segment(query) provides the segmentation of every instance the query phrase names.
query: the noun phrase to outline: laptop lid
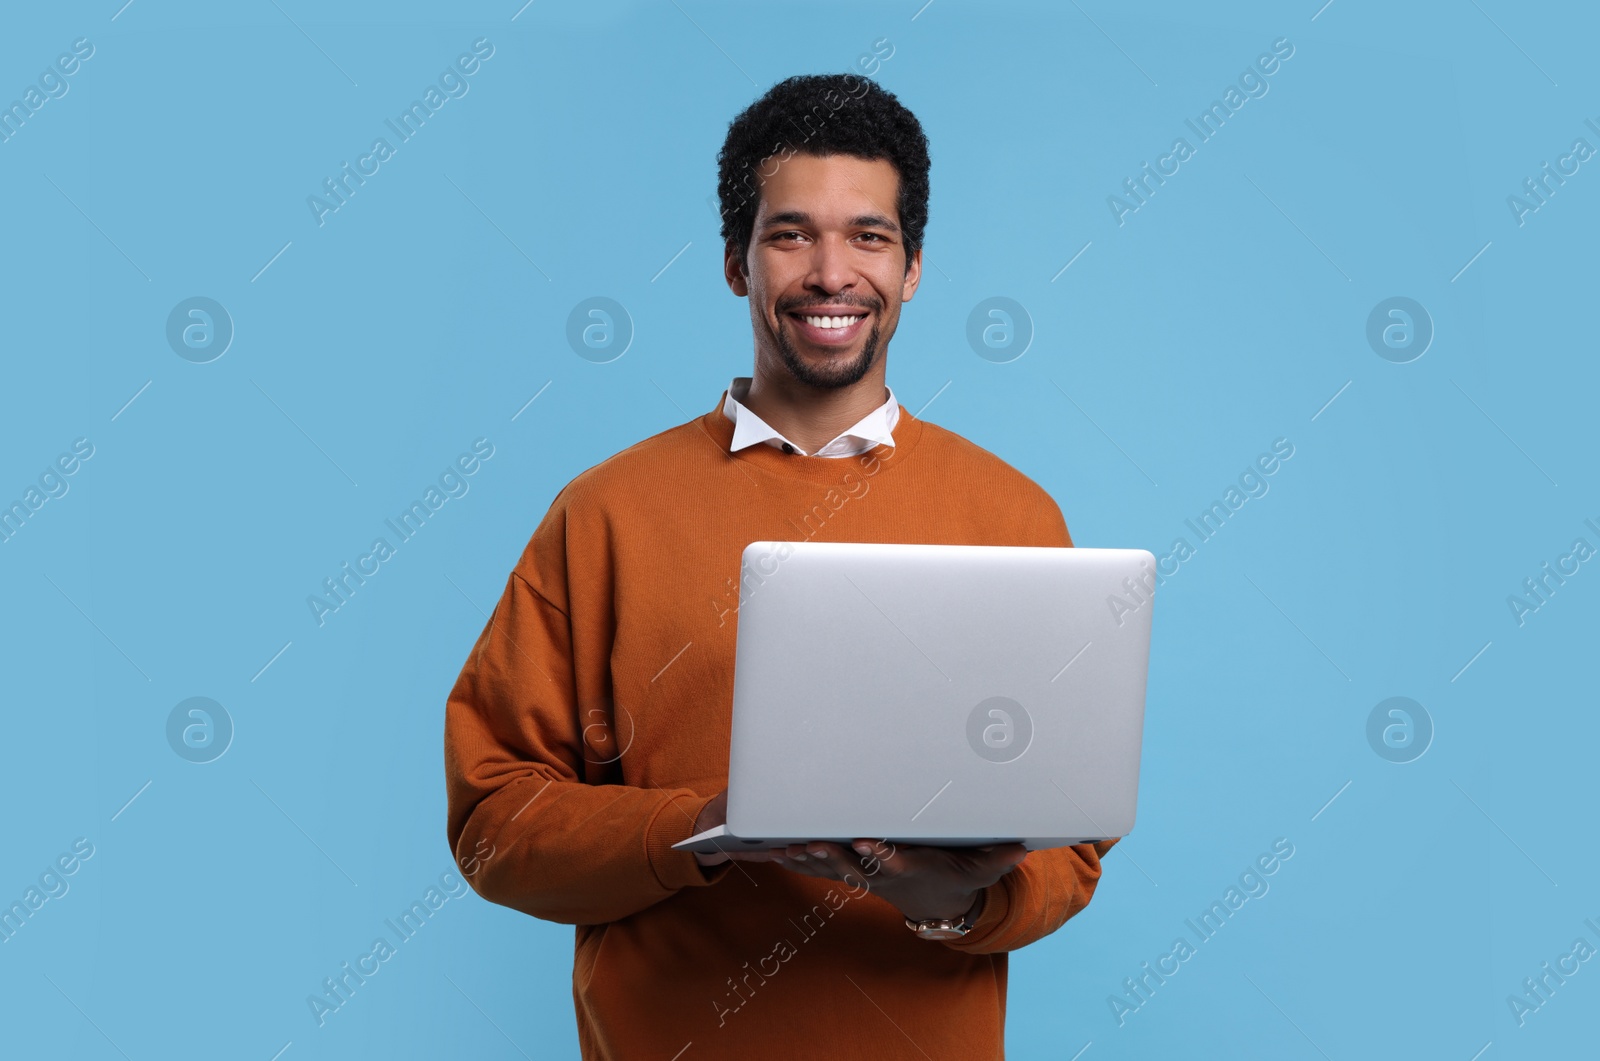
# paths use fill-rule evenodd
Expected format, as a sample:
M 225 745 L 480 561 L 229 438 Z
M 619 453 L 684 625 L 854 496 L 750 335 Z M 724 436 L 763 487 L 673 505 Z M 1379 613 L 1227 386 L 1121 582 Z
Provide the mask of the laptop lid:
M 1020 839 L 1042 847 L 1125 835 L 1134 825 L 1154 587 L 1154 556 L 1145 550 L 762 541 L 749 544 L 742 556 L 744 598 L 738 608 L 727 828 L 740 837 L 885 838 L 910 842 L 968 844 Z

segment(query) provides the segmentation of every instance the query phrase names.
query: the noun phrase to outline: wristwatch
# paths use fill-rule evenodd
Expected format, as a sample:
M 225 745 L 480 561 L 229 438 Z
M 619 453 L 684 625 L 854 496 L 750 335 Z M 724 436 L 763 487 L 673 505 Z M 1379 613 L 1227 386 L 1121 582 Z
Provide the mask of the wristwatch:
M 979 908 L 984 896 L 980 890 L 972 908 L 958 918 L 952 919 L 934 919 L 914 920 L 908 917 L 904 919 L 908 928 L 921 938 L 931 940 L 945 940 L 963 937 L 973 929 L 975 922 L 973 911 Z

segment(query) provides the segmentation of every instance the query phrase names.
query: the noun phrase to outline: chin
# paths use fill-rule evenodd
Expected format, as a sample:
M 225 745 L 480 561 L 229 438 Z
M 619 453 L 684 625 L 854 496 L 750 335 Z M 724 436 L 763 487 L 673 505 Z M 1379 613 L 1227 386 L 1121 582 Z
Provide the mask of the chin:
M 864 378 L 876 362 L 879 342 L 875 329 L 851 348 L 829 349 L 812 347 L 809 343 L 798 347 L 783 330 L 777 336 L 780 357 L 791 375 L 799 381 L 814 387 L 833 389 L 851 385 Z

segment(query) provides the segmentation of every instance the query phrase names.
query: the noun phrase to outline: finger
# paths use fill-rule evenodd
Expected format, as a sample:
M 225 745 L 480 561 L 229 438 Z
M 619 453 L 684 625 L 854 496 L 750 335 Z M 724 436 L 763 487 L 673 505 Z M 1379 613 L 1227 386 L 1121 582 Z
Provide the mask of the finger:
M 808 857 L 813 860 L 819 860 L 829 867 L 833 876 L 842 880 L 848 874 L 859 874 L 863 867 L 863 859 L 846 844 L 824 841 L 814 841 L 806 845 Z
M 809 841 L 811 842 L 790 844 L 782 850 L 787 857 L 800 861 L 816 860 L 826 863 L 855 862 L 855 857 L 844 845 L 827 841 Z
M 846 874 L 859 872 L 858 858 L 842 845 L 824 841 L 813 841 L 805 844 L 793 844 L 779 852 L 775 850 L 779 862 L 794 870 L 808 875 L 843 880 Z
M 986 851 L 980 856 L 986 865 L 1001 867 L 1007 870 L 1021 863 L 1027 857 L 1028 849 L 1021 843 L 997 845 Z
M 887 878 L 894 878 L 916 870 L 920 863 L 925 863 L 927 855 L 917 855 L 919 848 L 903 845 L 897 845 L 881 840 L 859 838 L 851 842 L 852 849 L 859 858 L 865 872 Z
M 1026 858 L 1027 850 L 1023 844 L 996 845 L 989 849 L 967 848 L 923 849 L 934 856 L 935 864 L 942 864 L 967 877 L 976 878 L 987 876 L 995 880 L 1009 872 Z
M 773 861 L 783 853 L 782 849 L 754 848 L 741 846 L 735 849 L 725 849 L 724 853 L 732 860 L 754 862 L 764 862 Z
M 824 863 L 818 860 L 791 858 L 785 855 L 778 855 L 773 858 L 774 863 L 796 874 L 810 877 L 828 879 L 839 879 L 834 871 Z
M 1026 845 L 1020 843 L 995 844 L 973 847 L 943 847 L 928 845 L 900 845 L 895 853 L 917 860 L 935 853 L 984 865 L 1009 865 L 1021 861 L 1027 854 Z
M 869 842 L 856 840 L 852 845 L 867 858 L 869 870 L 876 861 L 877 871 L 889 879 L 927 874 L 955 877 L 976 886 L 987 886 L 1006 874 L 1026 857 L 1027 849 L 1020 843 L 991 846 L 986 852 L 977 848 L 952 848 L 924 845 L 883 845 L 874 850 Z M 871 856 L 864 855 L 869 849 L 874 851 Z M 886 846 L 889 853 L 881 855 Z

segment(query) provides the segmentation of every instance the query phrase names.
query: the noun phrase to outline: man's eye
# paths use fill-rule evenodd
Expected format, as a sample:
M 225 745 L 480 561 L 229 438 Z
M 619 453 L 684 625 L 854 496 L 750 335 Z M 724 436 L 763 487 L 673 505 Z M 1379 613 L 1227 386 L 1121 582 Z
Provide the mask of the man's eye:
M 868 232 L 870 233 L 863 233 L 860 235 L 882 242 L 886 242 L 885 238 L 878 234 Z

